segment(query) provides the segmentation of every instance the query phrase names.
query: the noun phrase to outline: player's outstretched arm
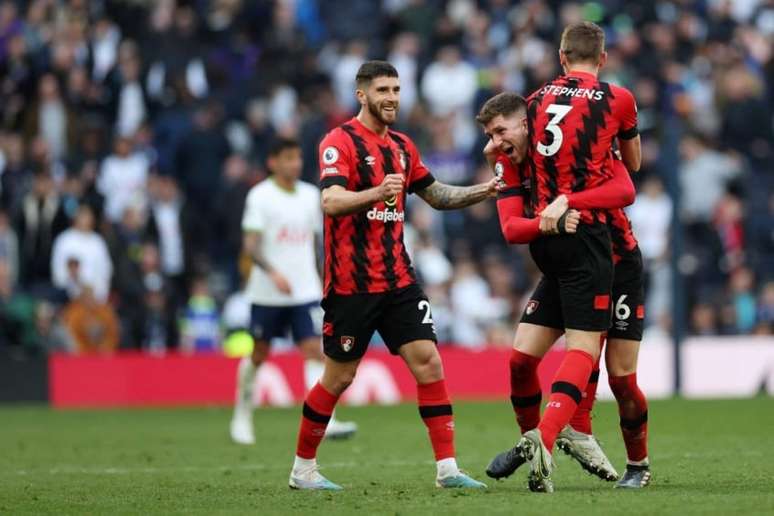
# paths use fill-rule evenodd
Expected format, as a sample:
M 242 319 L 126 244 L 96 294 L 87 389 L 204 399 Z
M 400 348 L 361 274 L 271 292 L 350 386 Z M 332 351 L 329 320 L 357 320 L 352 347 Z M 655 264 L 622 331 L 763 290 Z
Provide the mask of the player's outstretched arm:
M 404 181 L 402 174 L 387 174 L 380 185 L 366 190 L 356 192 L 348 190 L 342 186 L 336 185 L 325 188 L 322 192 L 321 201 L 323 210 L 326 215 L 335 217 L 347 215 L 365 210 L 376 202 L 389 200 L 402 192 Z
M 450 210 L 463 208 L 480 202 L 488 198 L 496 196 L 498 179 L 495 177 L 488 182 L 466 187 L 455 186 L 449 185 L 435 181 L 424 189 L 417 191 L 417 195 L 424 199 L 429 205 L 438 210 Z

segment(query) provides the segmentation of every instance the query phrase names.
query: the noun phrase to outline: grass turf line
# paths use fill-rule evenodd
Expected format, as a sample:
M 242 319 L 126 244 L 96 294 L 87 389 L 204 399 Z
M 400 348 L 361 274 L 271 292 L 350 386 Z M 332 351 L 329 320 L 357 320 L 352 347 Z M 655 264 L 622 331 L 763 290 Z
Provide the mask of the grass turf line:
M 630 514 L 774 514 L 774 398 L 758 398 L 750 400 L 716 401 L 669 400 L 650 403 L 650 452 L 654 474 L 652 486 L 641 492 L 622 492 L 586 473 L 557 449 L 556 494 L 538 495 L 527 492 L 525 467 L 502 483 L 486 478 L 483 471 L 491 456 L 513 445 L 517 437 L 512 413 L 507 403 L 455 403 L 458 459 L 462 468 L 491 487 L 485 492 L 441 490 L 434 487 L 434 464 L 427 436 L 415 406 L 340 408 L 338 417 L 357 421 L 361 429 L 353 440 L 324 442 L 318 456 L 325 475 L 346 488 L 340 493 L 298 492 L 287 489 L 300 409 L 258 409 L 255 414 L 257 446 L 245 447 L 230 444 L 227 433 L 230 411 L 223 409 L 57 411 L 42 407 L 0 407 L 0 514 L 90 514 L 185 513 L 208 514 L 474 514 Z M 619 473 L 624 469 L 624 450 L 618 431 L 615 404 L 598 403 L 593 428 Z

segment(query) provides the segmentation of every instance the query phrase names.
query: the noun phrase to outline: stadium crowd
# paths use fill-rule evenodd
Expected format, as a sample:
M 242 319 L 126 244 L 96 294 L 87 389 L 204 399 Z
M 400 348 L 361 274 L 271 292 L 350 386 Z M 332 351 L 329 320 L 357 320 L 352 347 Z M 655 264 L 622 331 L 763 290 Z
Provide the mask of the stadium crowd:
M 629 212 L 646 261 L 648 333 L 669 334 L 673 324 L 673 288 L 682 291 L 690 334 L 774 334 L 774 189 L 772 113 L 774 94 L 774 0 L 688 0 L 583 2 L 483 0 L 1 0 L 0 13 L 0 346 L 29 350 L 109 351 L 117 348 L 161 350 L 174 345 L 187 350 L 217 350 L 226 331 L 246 326 L 249 311 L 240 292 L 246 267 L 240 261 L 242 207 L 249 188 L 264 177 L 267 147 L 276 136 L 298 138 L 304 151 L 304 180 L 317 183 L 317 145 L 325 133 L 355 113 L 354 72 L 366 58 L 383 57 L 395 64 L 401 76 L 400 127 L 420 145 L 424 161 L 439 181 L 465 185 L 491 176 L 480 153 L 485 141 L 472 116 L 487 97 L 506 89 L 527 94 L 558 73 L 557 42 L 563 25 L 584 18 L 600 23 L 606 31 L 609 58 L 601 79 L 625 85 L 637 95 L 644 164 L 635 178 L 639 194 Z M 430 297 L 440 341 L 469 346 L 510 345 L 514 324 L 538 275 L 525 247 L 507 247 L 501 235 L 493 201 L 458 212 L 435 212 L 419 202 L 409 205 L 407 239 L 415 266 Z

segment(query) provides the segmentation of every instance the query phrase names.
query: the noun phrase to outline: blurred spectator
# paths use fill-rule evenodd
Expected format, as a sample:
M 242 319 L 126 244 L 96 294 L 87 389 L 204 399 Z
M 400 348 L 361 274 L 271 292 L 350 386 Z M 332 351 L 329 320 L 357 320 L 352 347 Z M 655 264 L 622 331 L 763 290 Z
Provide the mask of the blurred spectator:
M 131 203 L 143 206 L 147 204 L 148 161 L 144 155 L 133 151 L 132 142 L 127 136 L 120 136 L 115 140 L 114 153 L 104 159 L 97 182 L 98 191 L 105 197 L 105 214 L 108 220 L 113 223 L 119 222 L 127 206 Z
M 73 341 L 75 352 L 82 354 L 93 353 L 108 353 L 114 351 L 118 348 L 120 338 L 119 333 L 119 321 L 114 311 L 110 305 L 97 299 L 94 295 L 90 286 L 85 285 L 74 299 L 67 304 L 63 310 L 61 316 L 64 327 Z
M 38 94 L 36 102 L 28 109 L 25 123 L 28 142 L 39 135 L 46 143 L 53 159 L 58 160 L 66 156 L 69 150 L 73 147 L 77 133 L 76 116 L 68 107 L 63 100 L 57 78 L 52 74 L 46 74 L 38 80 Z
M 738 176 L 742 172 L 739 162 L 735 159 L 710 148 L 698 137 L 688 136 L 682 142 L 680 147 L 682 158 L 680 172 L 681 194 L 681 207 L 683 219 L 687 222 L 710 222 L 717 204 L 725 191 L 730 180 Z
M 19 256 L 21 267 L 21 282 L 26 288 L 36 289 L 51 283 L 51 256 L 53 243 L 60 233 L 67 228 L 67 217 L 62 207 L 51 175 L 45 170 L 38 169 L 35 173 L 31 190 L 23 199 L 15 216 L 14 225 L 19 243 Z
M 7 262 L 0 260 L 0 345 L 11 346 L 19 346 L 29 349 L 35 348 L 36 342 L 34 331 L 34 321 L 35 303 L 34 299 L 18 290 L 14 286 L 10 268 Z
M 220 345 L 220 326 L 219 315 L 215 301 L 211 295 L 207 280 L 202 277 L 198 277 L 193 280 L 191 287 L 191 295 L 183 311 L 180 323 L 180 346 L 181 350 L 189 353 L 194 352 L 213 352 L 218 350 Z
M 214 213 L 216 228 L 220 240 L 219 251 L 217 258 L 221 268 L 229 272 L 229 290 L 235 290 L 239 284 L 239 276 L 237 268 L 237 261 L 233 258 L 240 255 L 242 243 L 242 230 L 241 221 L 247 194 L 252 185 L 250 174 L 249 164 L 241 155 L 231 155 L 224 164 L 222 187 L 216 198 L 215 203 L 217 207 Z
M 8 214 L 0 209 L 0 262 L 4 263 L 8 270 L 8 275 L 11 286 L 15 287 L 19 278 L 19 255 L 18 240 L 16 234 L 11 226 Z
M 388 61 L 392 63 L 398 72 L 401 84 L 400 103 L 400 109 L 399 114 L 404 120 L 412 112 L 418 100 L 419 95 L 418 88 L 418 60 L 420 49 L 420 41 L 418 35 L 411 33 L 401 33 L 394 38 L 392 49 L 388 57 Z
M 472 261 L 460 261 L 456 264 L 454 276 L 451 287 L 451 306 L 455 313 L 455 319 L 452 326 L 454 342 L 464 346 L 473 347 L 481 346 L 486 344 L 486 336 L 485 329 L 488 324 L 503 318 L 508 315 L 509 309 L 507 301 L 503 299 L 493 297 L 485 280 L 481 277 Z
M 756 300 L 754 292 L 754 277 L 752 271 L 747 268 L 739 268 L 731 275 L 730 282 L 731 300 L 735 316 L 734 319 L 736 327 L 732 329 L 732 333 L 748 333 L 752 331 L 756 322 Z
M 59 320 L 54 305 L 47 301 L 39 301 L 35 307 L 34 318 L 34 336 L 36 349 L 42 350 L 44 352 L 76 352 L 75 343 L 65 328 Z
M 774 281 L 769 281 L 762 287 L 758 302 L 758 307 L 756 333 L 763 334 L 774 335 Z
M 24 143 L 20 134 L 9 133 L 0 137 L 0 200 L 4 209 L 9 213 L 15 213 L 18 208 L 31 180 L 31 174 L 24 156 Z
M 702 302 L 695 305 L 691 313 L 691 330 L 692 334 L 702 336 L 709 336 L 716 335 L 719 329 L 718 327 L 717 314 L 715 309 L 711 304 Z
M 355 111 L 358 104 L 354 94 L 355 88 L 355 77 L 358 69 L 362 63 L 366 61 L 367 51 L 367 45 L 362 41 L 355 40 L 348 45 L 343 53 L 336 58 L 336 63 L 332 73 L 332 77 L 334 89 L 338 103 L 343 107 L 351 111 Z
M 671 314 L 671 271 L 669 267 L 669 247 L 671 226 L 673 214 L 673 203 L 664 190 L 661 180 L 656 177 L 649 177 L 644 181 L 634 204 L 627 209 L 642 253 L 645 272 L 646 306 L 646 324 L 650 325 L 664 322 Z
M 144 92 L 140 83 L 141 63 L 134 42 L 127 41 L 121 44 L 119 52 L 119 64 L 115 88 L 116 105 L 115 110 L 115 124 L 117 135 L 124 137 L 130 137 L 135 134 L 146 117 L 147 111 Z
M 113 269 L 113 265 L 104 238 L 94 230 L 94 215 L 89 205 L 81 205 L 71 227 L 59 235 L 54 242 L 51 260 L 51 273 L 54 285 L 58 288 L 65 290 L 71 299 L 78 297 L 84 289 L 89 288 L 89 295 L 82 300 L 85 304 L 91 297 L 98 303 L 104 303 L 108 296 Z
M 178 147 L 176 155 L 176 178 L 184 190 L 185 196 L 196 214 L 206 214 L 214 195 L 221 187 L 221 172 L 224 162 L 229 154 L 229 145 L 220 128 L 220 116 L 218 108 L 213 102 L 197 109 L 194 115 L 194 125 L 192 130 L 183 138 Z M 205 215 L 197 217 L 192 241 L 196 251 L 208 255 L 213 226 L 213 220 Z

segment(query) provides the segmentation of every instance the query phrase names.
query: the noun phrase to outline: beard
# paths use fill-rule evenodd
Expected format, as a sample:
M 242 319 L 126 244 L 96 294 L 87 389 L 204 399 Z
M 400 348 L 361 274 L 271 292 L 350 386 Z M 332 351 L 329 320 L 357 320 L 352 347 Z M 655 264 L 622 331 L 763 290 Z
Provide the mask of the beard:
M 378 104 L 374 103 L 367 99 L 367 106 L 370 113 L 380 122 L 386 126 L 392 125 L 397 119 L 398 106 L 396 103 L 394 110 L 394 117 L 390 120 L 386 119 L 382 114 Z

